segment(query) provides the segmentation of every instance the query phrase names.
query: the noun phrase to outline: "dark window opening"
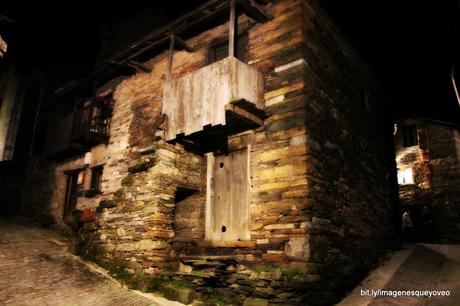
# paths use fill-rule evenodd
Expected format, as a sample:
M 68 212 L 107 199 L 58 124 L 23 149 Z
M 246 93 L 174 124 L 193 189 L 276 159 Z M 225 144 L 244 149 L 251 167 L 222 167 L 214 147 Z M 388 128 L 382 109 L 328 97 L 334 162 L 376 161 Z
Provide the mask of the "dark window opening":
M 180 202 L 190 196 L 197 192 L 198 190 L 190 188 L 184 187 L 177 187 L 175 194 L 174 202 L 176 203 Z
M 227 39 L 216 42 L 210 48 L 208 55 L 208 65 L 213 63 L 221 60 L 228 57 L 228 39 Z M 244 62 L 248 62 L 248 37 L 247 32 L 236 37 L 235 48 L 235 57 Z
M 75 106 L 76 102 L 74 100 L 70 100 L 65 103 L 64 110 L 64 115 L 65 117 L 70 115 L 73 114 L 74 110 L 75 110 Z
M 103 167 L 101 166 L 96 167 L 92 168 L 91 181 L 91 190 L 101 191 L 102 189 L 102 179 Z
M 404 147 L 408 147 L 413 146 L 418 144 L 417 133 L 416 126 L 414 125 L 411 125 L 403 127 L 402 131 L 403 137 L 403 143 Z

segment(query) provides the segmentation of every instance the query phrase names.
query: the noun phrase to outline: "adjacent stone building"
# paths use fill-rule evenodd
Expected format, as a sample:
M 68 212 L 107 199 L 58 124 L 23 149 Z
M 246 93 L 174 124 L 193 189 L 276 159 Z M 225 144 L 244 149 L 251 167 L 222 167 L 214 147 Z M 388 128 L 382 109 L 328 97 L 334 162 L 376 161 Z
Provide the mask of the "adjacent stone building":
M 25 184 L 24 211 L 60 226 L 73 225 L 78 231 L 80 254 L 93 259 L 141 289 L 163 291 L 168 297 L 177 298 L 177 290 L 187 288 L 203 299 L 248 305 L 252 302 L 295 305 L 329 305 L 376 261 L 391 236 L 391 161 L 389 136 L 392 128 L 384 123 L 382 94 L 370 72 L 323 11 L 316 0 L 277 0 L 272 2 L 238 1 L 235 12 L 227 1 L 210 1 L 202 7 L 131 46 L 118 59 L 117 64 L 135 68 L 137 72 L 129 76 L 94 74 L 91 81 L 80 83 L 77 89 L 61 88 L 61 98 L 50 104 L 48 114 L 49 123 L 44 153 L 48 161 L 35 163 Z
M 400 118 L 395 125 L 396 131 L 394 135 L 398 173 L 399 192 L 401 204 L 409 208 L 414 220 L 419 240 L 432 242 L 453 243 L 458 243 L 460 238 L 460 130 L 457 124 L 422 118 Z

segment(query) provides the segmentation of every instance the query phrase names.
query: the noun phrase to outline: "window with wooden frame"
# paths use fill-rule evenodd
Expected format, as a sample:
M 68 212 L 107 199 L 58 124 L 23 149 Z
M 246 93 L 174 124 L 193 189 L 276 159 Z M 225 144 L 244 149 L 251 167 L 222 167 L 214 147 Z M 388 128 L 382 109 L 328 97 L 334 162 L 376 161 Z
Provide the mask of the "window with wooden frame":
M 98 191 L 100 192 L 102 189 L 102 182 L 103 166 L 98 166 L 93 168 L 92 167 L 91 178 L 91 190 Z
M 221 60 L 228 57 L 228 38 L 226 39 L 218 40 L 212 44 L 209 50 L 208 55 L 208 65 L 213 63 Z M 248 37 L 247 33 L 242 33 L 236 37 L 235 48 L 235 54 L 238 59 L 243 62 L 248 62 Z

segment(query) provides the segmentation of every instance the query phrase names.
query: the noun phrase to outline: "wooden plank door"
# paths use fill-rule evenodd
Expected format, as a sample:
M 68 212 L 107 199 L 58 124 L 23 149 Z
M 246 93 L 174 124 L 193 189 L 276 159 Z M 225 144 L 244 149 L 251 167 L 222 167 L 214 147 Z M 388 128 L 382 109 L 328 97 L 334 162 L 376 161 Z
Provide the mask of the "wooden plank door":
M 78 195 L 78 172 L 70 174 L 67 175 L 66 191 L 64 206 L 64 217 L 71 214 L 72 212 L 76 207 Z
M 244 149 L 231 152 L 226 155 L 222 155 L 214 156 L 212 152 L 207 154 L 207 181 L 206 224 L 205 239 L 213 241 L 237 241 L 250 239 L 249 224 L 249 166 L 248 149 Z

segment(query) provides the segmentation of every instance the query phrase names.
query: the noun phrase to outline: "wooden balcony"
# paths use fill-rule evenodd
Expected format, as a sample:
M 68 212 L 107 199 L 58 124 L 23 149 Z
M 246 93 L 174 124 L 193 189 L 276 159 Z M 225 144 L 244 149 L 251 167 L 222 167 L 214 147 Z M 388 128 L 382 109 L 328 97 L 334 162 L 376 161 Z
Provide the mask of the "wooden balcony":
M 263 124 L 263 75 L 253 67 L 246 64 L 233 57 L 229 57 L 166 83 L 163 95 L 163 104 L 162 113 L 167 115 L 165 125 L 165 139 L 172 142 L 179 141 L 201 147 L 200 151 L 213 150 L 205 143 L 211 143 L 222 137 L 238 133 L 249 129 L 253 129 Z
M 109 138 L 110 122 L 110 116 L 111 112 L 108 108 L 103 106 L 99 107 L 95 105 L 89 105 L 74 113 L 71 138 L 71 142 L 87 146 L 93 146 L 102 143 L 107 143 Z

